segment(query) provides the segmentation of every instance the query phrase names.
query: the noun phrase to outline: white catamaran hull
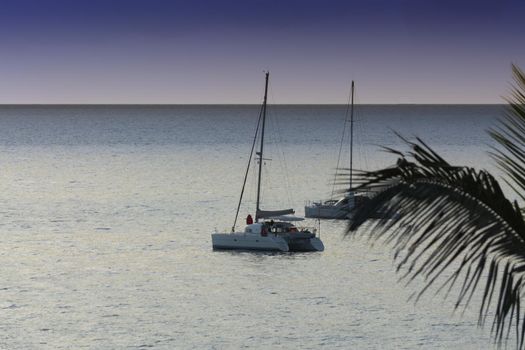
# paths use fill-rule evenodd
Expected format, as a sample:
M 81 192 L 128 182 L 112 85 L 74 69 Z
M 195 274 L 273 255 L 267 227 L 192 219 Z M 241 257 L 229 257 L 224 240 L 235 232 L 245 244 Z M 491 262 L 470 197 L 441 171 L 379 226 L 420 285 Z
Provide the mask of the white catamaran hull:
M 353 193 L 349 193 L 348 195 L 338 200 L 330 200 L 323 202 L 316 202 L 309 204 L 305 205 L 305 217 L 309 218 L 332 219 L 346 219 L 348 215 L 355 206 L 355 198 Z
M 346 219 L 349 212 L 349 208 L 340 208 L 328 205 L 317 204 L 317 205 L 305 206 L 305 217 L 308 218 L 334 219 Z
M 289 251 L 289 246 L 285 239 L 279 236 L 272 235 L 264 236 L 242 233 L 212 233 L 212 241 L 213 249 L 244 250 L 278 251 L 285 252 Z
M 247 225 L 244 232 L 220 233 L 214 233 L 211 235 L 213 249 L 220 250 L 249 250 L 291 252 L 301 252 L 324 251 L 324 246 L 321 240 L 313 233 L 307 230 L 303 230 L 299 231 L 294 225 L 288 222 L 279 221 L 275 222 L 273 220 L 269 222 L 263 222 Z

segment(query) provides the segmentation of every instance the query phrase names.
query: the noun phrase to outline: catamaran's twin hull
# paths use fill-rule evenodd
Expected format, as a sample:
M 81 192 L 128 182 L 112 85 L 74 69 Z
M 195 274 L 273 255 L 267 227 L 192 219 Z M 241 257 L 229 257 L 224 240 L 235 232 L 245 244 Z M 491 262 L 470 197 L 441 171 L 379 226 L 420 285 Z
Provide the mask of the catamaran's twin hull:
M 324 251 L 324 246 L 321 240 L 316 237 L 306 239 L 296 238 L 292 238 L 288 240 L 289 251 L 296 252 L 305 252 L 320 251 Z
M 213 249 L 220 250 L 252 250 L 261 251 L 300 252 L 323 251 L 324 246 L 321 240 L 316 237 L 302 237 L 299 233 L 297 237 L 289 236 L 285 237 L 271 234 L 267 236 L 259 236 L 241 233 L 214 233 L 212 236 L 212 243 Z
M 334 219 L 346 219 L 348 215 L 350 210 L 348 208 L 341 208 L 333 206 L 327 205 L 314 205 L 310 206 L 305 206 L 305 217 L 308 218 Z
M 236 250 L 249 250 L 272 251 L 278 251 L 285 252 L 289 251 L 288 243 L 281 237 L 272 235 L 264 236 L 240 233 L 214 233 L 212 236 L 212 241 L 213 249 Z

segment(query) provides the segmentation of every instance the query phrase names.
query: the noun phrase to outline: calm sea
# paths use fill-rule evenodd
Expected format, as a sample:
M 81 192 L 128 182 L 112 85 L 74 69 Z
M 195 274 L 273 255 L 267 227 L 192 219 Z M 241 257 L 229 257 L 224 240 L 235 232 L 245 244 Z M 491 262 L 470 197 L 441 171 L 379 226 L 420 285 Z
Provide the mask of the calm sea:
M 421 284 L 405 287 L 397 278 L 390 248 L 379 244 L 371 248 L 365 239 L 344 239 L 345 222 L 323 220 L 320 233 L 327 250 L 316 254 L 271 254 L 212 251 L 210 233 L 231 228 L 260 107 L 256 106 L 1 106 L 0 111 L 0 233 L 0 349 L 191 349 L 281 348 L 292 349 L 491 349 L 490 329 L 477 329 L 477 303 L 462 315 L 452 313 L 454 298 L 447 301 L 431 293 L 415 306 L 408 298 Z M 305 201 L 326 198 L 332 193 L 331 181 L 337 164 L 346 106 L 292 106 L 269 107 L 267 154 L 264 161 L 263 208 L 276 209 L 292 206 L 301 216 Z M 355 167 L 373 169 L 395 163 L 395 157 L 379 150 L 379 145 L 407 149 L 393 131 L 408 137 L 419 136 L 452 162 L 497 171 L 487 152 L 493 143 L 486 132 L 502 114 L 503 106 L 414 106 L 359 106 L 355 126 Z M 238 226 L 241 230 L 243 218 L 254 210 L 255 174 L 251 172 Z M 343 142 L 341 166 L 348 166 L 348 141 Z

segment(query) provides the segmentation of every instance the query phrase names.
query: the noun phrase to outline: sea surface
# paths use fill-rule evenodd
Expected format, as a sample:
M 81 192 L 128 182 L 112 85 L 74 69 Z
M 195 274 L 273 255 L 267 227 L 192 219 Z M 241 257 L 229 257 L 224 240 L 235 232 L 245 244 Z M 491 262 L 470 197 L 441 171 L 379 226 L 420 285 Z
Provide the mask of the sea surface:
M 416 304 L 408 299 L 423 283 L 406 286 L 395 272 L 391 247 L 361 239 L 344 238 L 345 221 L 321 221 L 320 232 L 326 248 L 322 253 L 287 253 L 213 252 L 210 233 L 231 229 L 259 113 L 259 105 L 186 106 L 0 106 L 0 349 L 235 349 L 240 348 L 289 349 L 494 349 L 489 328 L 478 329 L 476 298 L 469 309 L 452 313 L 455 298 L 446 299 L 431 292 Z M 298 216 L 303 214 L 305 201 L 329 198 L 334 188 L 331 184 L 341 148 L 340 167 L 348 167 L 349 142 L 346 137 L 341 144 L 346 105 L 287 105 L 269 107 L 263 179 L 263 209 L 295 208 Z M 487 169 L 500 174 L 487 153 L 494 144 L 486 132 L 503 114 L 503 106 L 451 106 L 383 105 L 356 107 L 354 167 L 361 169 L 373 169 L 394 164 L 397 157 L 381 150 L 381 146 L 408 150 L 396 133 L 412 139 L 419 136 L 452 163 Z M 254 213 L 255 175 L 253 161 L 236 228 L 242 231 L 245 215 Z M 305 220 L 302 225 L 318 226 L 315 220 Z

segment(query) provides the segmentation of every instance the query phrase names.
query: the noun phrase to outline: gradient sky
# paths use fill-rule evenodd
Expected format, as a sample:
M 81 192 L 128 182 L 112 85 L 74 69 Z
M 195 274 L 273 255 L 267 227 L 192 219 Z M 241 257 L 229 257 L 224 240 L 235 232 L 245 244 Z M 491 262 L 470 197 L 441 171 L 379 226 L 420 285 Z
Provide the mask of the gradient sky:
M 355 79 L 360 103 L 503 103 L 502 96 L 507 95 L 511 84 L 511 62 L 525 68 L 525 0 L 346 0 L 230 0 L 226 1 L 196 0 L 0 0 L 0 103 L 260 103 L 265 69 L 271 72 L 271 102 L 276 103 L 345 103 L 351 80 Z

